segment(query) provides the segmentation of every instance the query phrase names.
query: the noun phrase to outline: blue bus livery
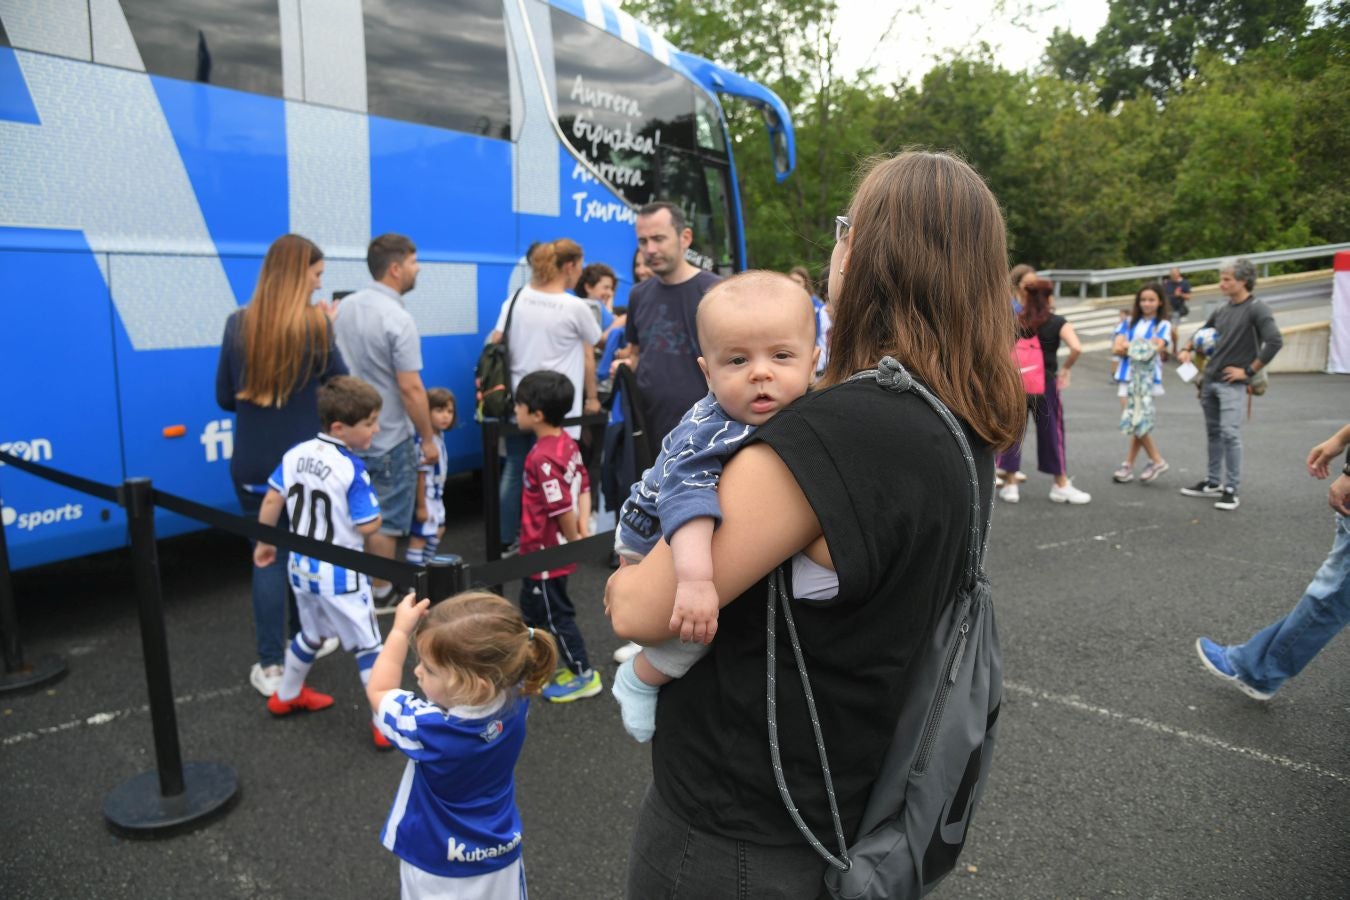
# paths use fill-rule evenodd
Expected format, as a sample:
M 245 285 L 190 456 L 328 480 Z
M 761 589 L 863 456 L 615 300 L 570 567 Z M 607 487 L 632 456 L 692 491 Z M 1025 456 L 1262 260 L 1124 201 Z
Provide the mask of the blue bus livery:
M 227 470 L 233 447 L 233 420 L 213 404 L 213 377 L 225 318 L 250 297 L 266 248 L 276 236 L 293 230 L 316 241 L 327 254 L 324 294 L 366 284 L 365 247 L 371 235 L 396 230 L 417 242 L 422 273 L 407 302 L 423 337 L 425 383 L 450 387 L 468 409 L 473 362 L 504 298 L 522 281 L 521 253 L 532 241 L 567 236 L 619 271 L 626 292 L 636 206 L 658 196 L 679 201 L 695 228 L 694 260 L 722 271 L 746 265 L 736 173 L 718 94 L 738 96 L 763 107 L 781 181 L 793 168 L 790 116 L 772 91 L 680 50 L 602 0 L 274 0 L 0 0 L 0 405 L 0 449 L 110 484 L 130 475 L 150 475 L 159 488 L 237 510 Z M 0 466 L 0 506 L 13 567 L 22 568 L 125 545 L 125 518 L 117 507 Z M 470 423 L 446 437 L 452 472 L 481 466 L 478 429 Z M 200 526 L 160 510 L 156 528 L 165 536 Z

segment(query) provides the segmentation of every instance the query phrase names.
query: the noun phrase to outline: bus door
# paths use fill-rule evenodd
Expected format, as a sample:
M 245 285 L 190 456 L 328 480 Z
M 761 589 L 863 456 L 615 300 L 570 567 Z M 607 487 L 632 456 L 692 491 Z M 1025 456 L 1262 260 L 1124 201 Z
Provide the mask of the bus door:
M 107 256 L 95 257 L 80 232 L 0 227 L 0 357 L 4 382 L 0 389 L 0 447 L 24 459 L 107 484 L 118 484 L 123 477 L 117 384 L 113 352 L 113 311 L 109 292 L 99 266 L 107 266 Z M 11 565 L 15 570 L 71 557 L 71 546 L 87 553 L 122 546 L 126 541 L 125 518 L 120 507 L 0 464 L 0 506 Z

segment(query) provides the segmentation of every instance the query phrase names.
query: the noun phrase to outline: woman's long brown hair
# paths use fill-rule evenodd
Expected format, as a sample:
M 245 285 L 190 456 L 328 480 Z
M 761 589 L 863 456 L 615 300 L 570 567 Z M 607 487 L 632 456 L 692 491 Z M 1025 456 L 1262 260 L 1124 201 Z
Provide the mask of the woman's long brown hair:
M 265 407 L 281 407 L 309 376 L 325 371 L 328 364 L 330 334 L 328 317 L 322 309 L 310 303 L 309 268 L 324 258 L 322 252 L 314 243 L 299 235 L 287 234 L 274 241 L 266 254 L 253 297 L 241 316 L 241 333 L 244 355 L 244 381 L 237 398 Z
M 893 355 L 989 444 L 1003 448 L 1018 438 L 1025 415 L 1025 393 L 1011 355 L 1014 337 L 1013 316 L 1007 290 L 1006 228 L 996 200 L 978 174 L 964 162 L 946 154 L 911 151 L 875 162 L 867 170 L 850 206 L 851 226 L 845 278 L 836 298 L 830 357 L 822 383 L 839 384 L 858 371 L 874 367 L 883 355 Z

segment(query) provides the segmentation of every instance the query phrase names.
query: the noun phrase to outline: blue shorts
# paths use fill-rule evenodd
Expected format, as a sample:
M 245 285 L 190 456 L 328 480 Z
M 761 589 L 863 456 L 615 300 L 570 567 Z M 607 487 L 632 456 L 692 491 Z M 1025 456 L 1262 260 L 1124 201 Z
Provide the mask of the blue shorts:
M 415 504 L 417 453 L 413 439 L 409 438 L 392 448 L 388 453 L 360 455 L 367 469 L 374 490 L 379 500 L 382 520 L 379 533 L 397 537 L 409 535 Z

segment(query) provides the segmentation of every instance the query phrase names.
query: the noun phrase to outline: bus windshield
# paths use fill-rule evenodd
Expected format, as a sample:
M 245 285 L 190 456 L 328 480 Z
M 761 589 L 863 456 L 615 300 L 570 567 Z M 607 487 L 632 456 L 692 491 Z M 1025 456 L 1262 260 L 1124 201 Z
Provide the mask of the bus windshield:
M 553 49 L 556 69 L 556 107 L 559 127 L 575 153 L 585 159 L 612 188 L 635 207 L 659 198 L 682 206 L 694 232 L 691 261 L 707 269 L 729 272 L 737 268 L 733 219 L 729 195 L 729 161 L 720 110 L 702 89 L 670 67 L 607 32 L 554 8 L 552 14 Z

